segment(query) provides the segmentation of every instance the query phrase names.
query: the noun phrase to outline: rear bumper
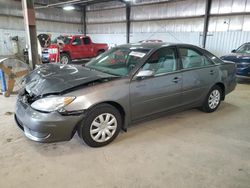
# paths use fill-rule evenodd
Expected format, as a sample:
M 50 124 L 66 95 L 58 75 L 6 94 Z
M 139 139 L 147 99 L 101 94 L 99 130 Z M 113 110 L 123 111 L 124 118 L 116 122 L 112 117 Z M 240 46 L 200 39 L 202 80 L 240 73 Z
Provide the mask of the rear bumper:
M 45 113 L 39 112 L 31 108 L 29 105 L 25 104 L 18 99 L 17 102 L 16 107 L 15 120 L 17 124 L 24 132 L 25 136 L 34 141 L 43 142 L 48 142 L 67 141 L 71 139 L 75 132 L 75 129 L 78 123 L 82 120 L 83 116 L 79 115 L 80 116 L 64 116 L 58 113 L 59 112 Z

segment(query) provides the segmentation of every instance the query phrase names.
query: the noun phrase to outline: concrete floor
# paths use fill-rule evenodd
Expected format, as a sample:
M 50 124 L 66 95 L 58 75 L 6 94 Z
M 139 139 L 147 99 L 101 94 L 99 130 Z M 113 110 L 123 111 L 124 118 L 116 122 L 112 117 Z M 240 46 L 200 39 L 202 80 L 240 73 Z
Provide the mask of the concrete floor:
M 9 98 L 0 97 L 0 188 L 16 187 L 33 188 L 55 187 L 66 188 L 70 187 L 77 188 L 84 188 L 105 187 L 109 188 L 138 187 L 146 188 L 151 187 L 177 188 L 181 187 L 190 188 L 217 187 L 222 188 L 250 188 L 250 84 L 239 84 L 234 92 L 227 96 L 226 100 L 216 112 L 211 114 L 204 113 L 194 109 L 135 125 L 129 128 L 127 133 L 123 133 L 111 144 L 105 147 L 95 149 L 88 147 L 76 136 L 69 142 L 50 144 L 44 144 L 36 143 L 25 138 L 23 134 L 15 125 L 12 115 L 5 115 L 6 111 L 14 112 L 15 95 Z

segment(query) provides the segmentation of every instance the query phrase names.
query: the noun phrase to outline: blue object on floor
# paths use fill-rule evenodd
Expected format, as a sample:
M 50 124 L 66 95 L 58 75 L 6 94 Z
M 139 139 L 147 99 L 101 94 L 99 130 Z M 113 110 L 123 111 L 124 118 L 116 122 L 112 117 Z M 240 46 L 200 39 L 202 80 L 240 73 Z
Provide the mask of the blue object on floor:
M 4 74 L 4 73 L 0 68 L 0 76 L 2 88 L 2 93 L 5 93 L 7 90 L 6 82 Z

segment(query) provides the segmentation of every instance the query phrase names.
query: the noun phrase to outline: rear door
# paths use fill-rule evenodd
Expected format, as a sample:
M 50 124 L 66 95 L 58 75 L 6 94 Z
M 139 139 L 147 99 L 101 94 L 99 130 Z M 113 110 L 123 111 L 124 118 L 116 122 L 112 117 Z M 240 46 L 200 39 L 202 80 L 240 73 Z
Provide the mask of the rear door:
M 136 79 L 135 77 L 130 84 L 130 97 L 131 115 L 133 120 L 149 115 L 156 113 L 174 108 L 180 105 L 179 101 L 181 100 L 182 74 L 178 69 L 178 65 L 177 58 L 176 48 L 172 47 L 164 47 L 155 52 L 142 67 L 141 70 L 151 70 L 155 72 L 154 76 L 147 78 Z
M 182 101 L 184 105 L 202 102 L 206 96 L 211 86 L 214 85 L 219 75 L 219 71 L 218 71 L 216 66 L 208 57 L 203 54 L 202 53 L 202 52 L 195 48 L 187 46 L 180 46 L 179 48 L 178 46 L 179 55 L 182 63 L 183 75 L 183 87 L 182 85 L 183 92 L 183 96 Z

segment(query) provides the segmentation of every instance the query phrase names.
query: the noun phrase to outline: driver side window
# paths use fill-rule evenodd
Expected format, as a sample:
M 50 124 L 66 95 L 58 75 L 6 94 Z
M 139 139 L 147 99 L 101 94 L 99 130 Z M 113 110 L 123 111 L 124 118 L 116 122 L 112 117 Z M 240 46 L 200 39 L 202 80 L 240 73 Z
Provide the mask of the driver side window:
M 81 39 L 78 37 L 76 37 L 72 42 L 73 45 L 81 45 Z
M 177 65 L 175 49 L 171 48 L 167 47 L 169 48 L 162 48 L 157 51 L 153 54 L 152 55 L 147 62 L 143 67 L 142 70 L 149 70 L 154 71 L 155 76 L 160 75 L 166 73 L 172 72 L 177 70 Z

